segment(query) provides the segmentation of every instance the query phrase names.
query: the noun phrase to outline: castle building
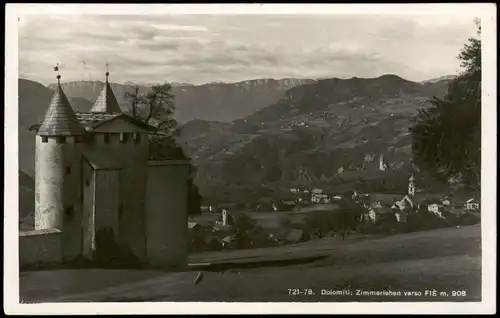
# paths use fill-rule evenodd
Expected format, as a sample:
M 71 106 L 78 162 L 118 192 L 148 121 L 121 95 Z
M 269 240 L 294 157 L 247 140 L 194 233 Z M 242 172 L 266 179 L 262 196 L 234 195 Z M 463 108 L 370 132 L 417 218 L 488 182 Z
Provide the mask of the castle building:
M 106 254 L 99 243 L 100 233 L 109 233 L 116 244 L 130 252 L 143 263 L 159 266 L 187 267 L 187 225 L 189 162 L 182 160 L 150 161 L 149 135 L 158 133 L 157 129 L 122 112 L 108 80 L 109 73 L 106 71 L 106 81 L 100 94 L 89 112 L 74 112 L 60 84 L 60 75 L 57 76 L 58 84 L 41 124 L 36 126 L 35 185 L 35 230 L 20 236 L 20 264 L 42 262 L 49 254 L 54 259 L 64 261 L 82 257 L 92 259 L 97 253 Z M 59 233 L 55 240 L 53 233 Z

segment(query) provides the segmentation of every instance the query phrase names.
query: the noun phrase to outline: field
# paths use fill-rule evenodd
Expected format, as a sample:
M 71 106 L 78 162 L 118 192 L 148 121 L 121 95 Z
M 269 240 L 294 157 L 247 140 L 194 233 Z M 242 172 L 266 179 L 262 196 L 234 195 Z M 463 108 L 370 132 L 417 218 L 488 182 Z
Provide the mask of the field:
M 90 270 L 23 272 L 20 277 L 21 298 L 22 302 L 109 301 L 275 301 L 318 301 L 322 302 L 335 301 L 481 301 L 481 270 L 480 225 L 459 228 L 452 228 L 378 238 L 352 238 L 344 242 L 331 238 L 276 248 L 195 254 L 191 256 L 191 263 L 210 262 L 232 262 L 234 268 L 223 272 L 203 271 L 203 279 L 197 284 L 192 283 L 199 270 L 176 273 L 163 273 L 158 271 Z M 295 259 L 320 254 L 323 259 L 307 264 L 273 267 L 238 268 L 238 263 L 242 264 L 272 259 Z M 372 291 L 388 290 L 403 293 L 395 296 L 356 295 L 357 290 Z M 352 295 L 321 295 L 321 289 L 351 291 Z M 311 290 L 314 295 L 290 295 L 290 289 Z M 434 297 L 425 295 L 425 289 L 435 289 L 439 294 Z M 404 296 L 405 291 L 421 292 L 422 296 Z M 454 292 L 460 295 L 452 296 Z
M 243 212 L 251 218 L 257 221 L 257 224 L 263 228 L 272 230 L 280 227 L 280 221 L 284 218 L 288 218 L 294 222 L 298 222 L 304 218 L 309 213 L 314 211 L 327 210 L 331 210 L 339 207 L 335 204 L 319 204 L 306 207 L 297 208 L 292 211 L 266 212 L 257 212 L 249 211 Z M 200 216 L 194 217 L 192 221 L 204 223 L 210 222 L 214 222 L 220 219 L 220 213 L 207 213 Z

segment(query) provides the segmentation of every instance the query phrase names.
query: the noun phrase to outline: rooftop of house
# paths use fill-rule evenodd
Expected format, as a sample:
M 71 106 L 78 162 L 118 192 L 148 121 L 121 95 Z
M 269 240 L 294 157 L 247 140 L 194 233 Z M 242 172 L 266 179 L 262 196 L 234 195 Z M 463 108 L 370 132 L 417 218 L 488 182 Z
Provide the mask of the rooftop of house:
M 82 112 L 75 112 L 75 114 L 80 123 L 87 127 L 92 127 L 96 125 L 101 123 L 106 122 L 119 116 L 123 114 L 120 112 L 108 113 L 104 113 Z
M 372 202 L 377 202 L 379 201 L 382 205 L 386 205 L 391 204 L 395 201 L 397 200 L 401 200 L 406 194 L 407 193 L 370 193 L 370 198 Z
M 126 119 L 141 127 L 153 132 L 154 132 L 158 129 L 155 126 L 147 124 L 126 114 L 122 113 L 104 113 L 82 112 L 75 112 L 74 117 L 78 124 L 84 129 L 83 132 L 91 132 L 93 129 L 118 117 L 121 117 Z M 45 119 L 42 123 L 33 125 L 30 128 L 30 130 L 36 130 L 38 133 L 43 132 L 42 127 L 46 125 L 51 125 L 53 124 L 45 124 Z M 53 125 L 60 134 L 62 125 L 61 124 Z M 66 127 L 64 131 L 68 130 Z
M 199 223 L 195 222 L 190 222 L 189 220 L 188 225 L 188 229 L 193 229 L 193 228 L 201 226 Z
M 443 198 L 443 195 L 439 193 L 417 193 L 413 196 L 411 196 L 406 193 L 370 193 L 370 199 L 373 203 L 379 201 L 383 205 L 388 205 L 401 200 L 406 196 L 414 203 L 435 203 L 439 201 Z

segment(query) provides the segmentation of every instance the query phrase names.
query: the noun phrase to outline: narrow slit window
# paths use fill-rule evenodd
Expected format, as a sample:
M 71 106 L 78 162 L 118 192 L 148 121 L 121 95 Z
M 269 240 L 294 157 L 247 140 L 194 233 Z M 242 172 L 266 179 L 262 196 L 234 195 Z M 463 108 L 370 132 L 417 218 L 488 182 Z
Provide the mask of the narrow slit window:
M 127 140 L 128 134 L 126 133 L 120 133 L 120 142 L 125 143 Z
M 141 141 L 141 134 L 139 133 L 134 133 L 134 139 L 135 143 L 140 143 Z
M 42 136 L 42 143 L 47 143 L 48 141 L 48 137 L 46 136 Z
M 109 143 L 109 138 L 110 140 L 109 134 L 105 133 L 104 136 L 104 141 L 105 143 Z
M 71 167 L 70 166 L 66 166 L 66 174 L 70 174 L 71 172 Z
M 87 178 L 85 182 L 86 186 L 89 186 L 90 184 L 89 178 L 88 180 Z

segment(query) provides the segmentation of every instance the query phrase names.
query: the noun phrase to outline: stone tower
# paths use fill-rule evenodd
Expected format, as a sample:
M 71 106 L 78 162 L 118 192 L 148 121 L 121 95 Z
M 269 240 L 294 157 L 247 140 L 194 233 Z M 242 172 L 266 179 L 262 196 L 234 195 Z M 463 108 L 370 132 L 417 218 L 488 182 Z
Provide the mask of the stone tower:
M 42 123 L 38 129 L 36 137 L 35 172 L 35 191 L 36 195 L 35 210 L 35 229 L 45 229 L 56 228 L 62 230 L 68 230 L 72 223 L 79 224 L 78 218 L 81 213 L 80 163 L 81 145 L 85 133 L 85 129 L 78 120 L 72 109 L 68 99 L 60 86 L 60 75 L 57 76 L 58 83 Z M 71 238 L 67 237 L 64 244 L 71 244 Z
M 409 177 L 408 190 L 408 195 L 413 196 L 415 195 L 415 179 L 413 175 L 411 175 L 410 179 Z

